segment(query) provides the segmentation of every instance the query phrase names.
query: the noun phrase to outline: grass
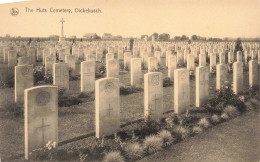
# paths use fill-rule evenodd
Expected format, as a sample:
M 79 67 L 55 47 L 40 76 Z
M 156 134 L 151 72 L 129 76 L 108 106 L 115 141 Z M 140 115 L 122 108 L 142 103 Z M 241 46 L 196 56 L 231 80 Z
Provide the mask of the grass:
M 133 142 L 135 143 L 130 143 L 130 144 L 126 146 L 124 150 L 126 154 L 129 159 L 134 160 L 140 158 L 144 155 L 144 150 L 142 146 L 137 142 Z

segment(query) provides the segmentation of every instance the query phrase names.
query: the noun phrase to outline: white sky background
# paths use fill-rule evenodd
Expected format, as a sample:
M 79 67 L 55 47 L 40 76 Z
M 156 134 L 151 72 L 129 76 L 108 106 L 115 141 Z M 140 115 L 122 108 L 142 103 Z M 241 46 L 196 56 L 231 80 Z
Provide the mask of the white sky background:
M 143 34 L 150 35 L 155 32 L 159 33 L 169 33 L 171 37 L 185 35 L 190 36 L 194 34 L 207 37 L 260 37 L 260 0 L 35 0 L 27 2 L 21 2 L 4 4 L 0 4 L 0 18 L 1 22 L 0 29 L 0 36 L 4 36 L 11 33 L 11 36 L 42 37 L 46 37 L 53 34 L 60 35 L 61 25 L 60 21 L 62 17 L 65 19 L 64 30 L 66 36 L 76 35 L 77 37 L 81 37 L 86 33 L 96 33 L 101 36 L 104 33 L 110 33 L 113 35 L 121 35 L 125 37 L 139 37 Z M 39 8 L 52 8 L 70 8 L 74 13 L 70 14 L 66 13 L 25 13 L 25 6 L 34 9 Z M 100 8 L 103 13 L 97 14 L 75 13 L 73 8 L 89 8 L 93 9 Z M 11 16 L 9 10 L 14 7 L 19 8 L 19 16 Z

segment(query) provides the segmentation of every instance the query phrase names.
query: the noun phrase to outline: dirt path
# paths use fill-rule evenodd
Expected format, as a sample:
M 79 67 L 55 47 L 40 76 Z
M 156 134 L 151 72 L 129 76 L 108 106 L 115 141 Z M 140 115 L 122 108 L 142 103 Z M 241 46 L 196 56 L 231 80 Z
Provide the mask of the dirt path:
M 192 162 L 196 161 L 200 162 L 204 161 L 211 162 L 222 162 L 226 161 L 233 162 L 260 162 L 260 119 L 259 112 L 252 111 L 245 114 L 234 119 L 216 126 L 206 131 L 201 134 L 181 142 L 155 154 L 147 157 L 139 161 L 146 162 L 152 162 L 156 161 L 160 162 L 185 161 Z

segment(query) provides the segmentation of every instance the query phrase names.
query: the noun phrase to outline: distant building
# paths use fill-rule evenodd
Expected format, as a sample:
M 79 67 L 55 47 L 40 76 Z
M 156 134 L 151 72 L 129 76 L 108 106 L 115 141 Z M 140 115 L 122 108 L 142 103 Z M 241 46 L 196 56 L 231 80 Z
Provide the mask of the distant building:
M 95 33 L 87 33 L 83 35 L 84 38 L 91 39 L 95 39 L 99 36 Z

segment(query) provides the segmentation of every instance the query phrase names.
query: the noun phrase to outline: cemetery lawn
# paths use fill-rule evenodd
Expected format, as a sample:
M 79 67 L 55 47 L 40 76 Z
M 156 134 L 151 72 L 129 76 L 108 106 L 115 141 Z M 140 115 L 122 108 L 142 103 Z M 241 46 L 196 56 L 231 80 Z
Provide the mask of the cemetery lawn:
M 140 160 L 140 162 L 147 162 L 154 161 L 152 162 L 171 161 L 181 161 L 192 162 L 195 158 L 197 162 L 198 161 L 250 161 L 260 161 L 260 156 L 259 152 L 260 148 L 260 129 L 259 124 L 260 120 L 259 115 L 259 108 L 257 112 L 251 111 L 238 117 L 234 119 L 220 124 L 196 136 L 187 139 L 162 151 L 156 153 L 152 155 Z
M 59 107 L 59 116 L 58 120 L 59 124 L 58 132 L 59 136 L 59 142 L 92 132 L 95 130 L 95 101 L 91 101 L 86 98 L 81 99 L 83 102 L 78 105 L 74 105 L 69 107 Z M 3 107 L 0 106 L 0 150 L 1 158 L 4 159 L 24 153 L 24 121 L 23 116 L 13 118 L 4 116 Z M 142 118 L 144 115 L 144 111 L 143 92 L 139 92 L 128 95 L 120 95 L 120 106 L 121 110 L 120 114 L 121 120 L 121 124 Z M 173 86 L 169 87 L 163 87 L 164 103 L 164 110 L 165 112 L 173 110 Z M 4 89 L 0 89 L 0 103 L 3 103 L 5 101 L 14 101 L 14 88 L 6 88 Z M 69 94 L 77 97 L 80 93 L 80 80 L 70 81 L 70 89 Z M 120 85 L 130 85 L 130 72 L 125 72 L 120 74 Z M 190 95 L 192 107 L 195 105 L 195 79 L 192 79 L 190 83 Z M 216 81 L 215 77 L 210 78 L 210 98 L 215 94 Z M 64 145 L 63 147 L 74 148 L 83 143 L 79 141 Z M 248 89 L 248 72 L 244 72 L 244 90 Z M 167 70 L 163 70 L 163 78 L 167 77 Z M 229 73 L 229 81 L 232 82 L 232 73 Z M 165 63 L 165 58 L 161 58 L 164 65 Z M 91 140 L 92 136 L 91 138 L 83 141 Z

